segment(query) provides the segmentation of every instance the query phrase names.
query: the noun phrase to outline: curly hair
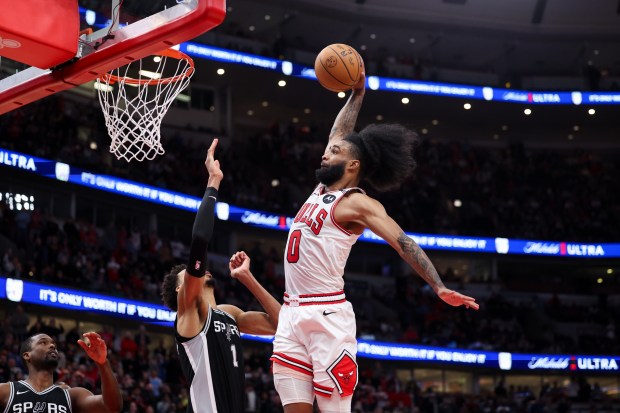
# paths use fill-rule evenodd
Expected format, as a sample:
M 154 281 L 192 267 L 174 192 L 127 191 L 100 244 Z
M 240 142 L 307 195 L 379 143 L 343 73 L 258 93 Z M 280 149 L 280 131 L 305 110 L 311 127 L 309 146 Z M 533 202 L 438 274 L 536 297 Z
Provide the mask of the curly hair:
M 178 309 L 177 294 L 176 289 L 179 284 L 179 279 L 178 274 L 182 271 L 186 269 L 186 265 L 182 264 L 172 267 L 171 271 L 165 275 L 161 287 L 161 295 L 163 303 L 172 311 L 177 311 Z
M 418 135 L 414 132 L 399 124 L 370 124 L 358 133 L 352 133 L 344 139 L 352 144 L 352 154 L 360 160 L 361 169 L 360 174 L 361 180 L 366 182 L 377 191 L 386 191 L 398 188 L 402 183 L 412 172 L 416 166 L 413 154 L 414 145 L 418 142 Z

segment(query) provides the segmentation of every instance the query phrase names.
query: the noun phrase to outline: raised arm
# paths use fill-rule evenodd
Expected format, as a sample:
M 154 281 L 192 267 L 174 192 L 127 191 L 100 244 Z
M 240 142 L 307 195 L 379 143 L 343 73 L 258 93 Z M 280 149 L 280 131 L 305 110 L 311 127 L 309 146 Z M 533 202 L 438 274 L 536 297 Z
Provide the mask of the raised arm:
M 250 270 L 250 259 L 245 252 L 237 252 L 231 258 L 229 265 L 232 277 L 238 279 L 254 296 L 259 302 L 266 312 L 249 311 L 245 312 L 235 307 L 226 305 L 220 305 L 219 307 L 235 316 L 239 328 L 241 332 L 253 334 L 274 334 L 277 328 L 279 314 L 281 307 L 280 303 L 256 280 Z
M 95 395 L 85 388 L 79 387 L 69 389 L 74 413 L 116 413 L 121 411 L 123 403 L 121 392 L 117 381 L 111 368 L 109 361 L 107 361 L 107 347 L 105 343 L 97 333 L 91 332 L 83 334 L 84 340 L 78 340 L 78 344 L 82 347 L 87 354 L 98 366 L 101 377 L 101 395 Z
M 223 178 L 223 174 L 220 168 L 219 161 L 214 159 L 214 152 L 219 139 L 214 139 L 208 151 L 205 165 L 209 175 L 207 187 L 195 219 L 192 232 L 192 238 L 189 259 L 179 297 L 179 312 L 181 316 L 185 309 L 193 307 L 201 293 L 204 285 L 204 276 L 206 271 L 207 249 L 213 231 L 214 217 L 214 210 L 220 184 Z
M 353 132 L 359 112 L 361 108 L 365 91 L 365 73 L 361 72 L 360 79 L 354 87 L 350 96 L 346 103 L 337 115 L 329 137 L 329 141 L 341 139 Z
M 391 245 L 421 278 L 425 280 L 428 284 L 443 301 L 453 306 L 463 305 L 477 310 L 479 306 L 472 297 L 466 296 L 445 287 L 437 271 L 427 255 L 414 240 L 407 236 L 401 228 L 387 213 L 381 203 L 361 193 L 354 193 L 341 201 L 336 212 L 336 219 L 340 222 L 353 222 L 371 230 Z

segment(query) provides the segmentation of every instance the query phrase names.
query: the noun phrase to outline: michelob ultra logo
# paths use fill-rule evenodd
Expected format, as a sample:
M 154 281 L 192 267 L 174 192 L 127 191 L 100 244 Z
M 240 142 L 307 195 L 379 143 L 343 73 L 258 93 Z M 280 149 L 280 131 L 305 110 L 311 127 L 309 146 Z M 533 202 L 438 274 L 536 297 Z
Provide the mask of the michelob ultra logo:
M 569 365 L 569 357 L 552 358 L 554 357 L 532 357 L 528 365 L 528 369 L 556 369 L 561 370 L 566 369 Z
M 577 365 L 580 370 L 618 370 L 618 364 L 614 358 L 587 357 L 577 357 Z

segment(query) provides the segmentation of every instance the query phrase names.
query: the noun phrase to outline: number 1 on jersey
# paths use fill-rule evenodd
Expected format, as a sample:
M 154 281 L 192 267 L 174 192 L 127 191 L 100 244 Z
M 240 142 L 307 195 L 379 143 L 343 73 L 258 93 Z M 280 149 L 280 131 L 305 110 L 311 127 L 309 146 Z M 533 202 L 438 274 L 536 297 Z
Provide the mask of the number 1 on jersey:
M 236 345 L 232 344 L 231 346 L 231 350 L 233 359 L 233 365 L 234 367 L 238 367 L 237 354 L 236 349 Z
M 301 230 L 293 230 L 290 234 L 287 245 L 287 261 L 290 263 L 294 263 L 298 262 L 299 258 L 299 246 L 301 238 Z

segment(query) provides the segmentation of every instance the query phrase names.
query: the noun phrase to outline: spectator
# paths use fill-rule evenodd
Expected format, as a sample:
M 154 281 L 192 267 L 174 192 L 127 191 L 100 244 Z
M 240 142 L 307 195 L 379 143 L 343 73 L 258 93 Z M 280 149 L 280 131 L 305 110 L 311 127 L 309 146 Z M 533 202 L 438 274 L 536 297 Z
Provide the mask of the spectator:
M 22 305 L 18 304 L 15 309 L 15 313 L 14 311 L 9 318 L 9 322 L 13 332 L 16 336 L 18 340 L 21 340 L 27 336 L 30 319 L 29 315 L 25 311 Z

